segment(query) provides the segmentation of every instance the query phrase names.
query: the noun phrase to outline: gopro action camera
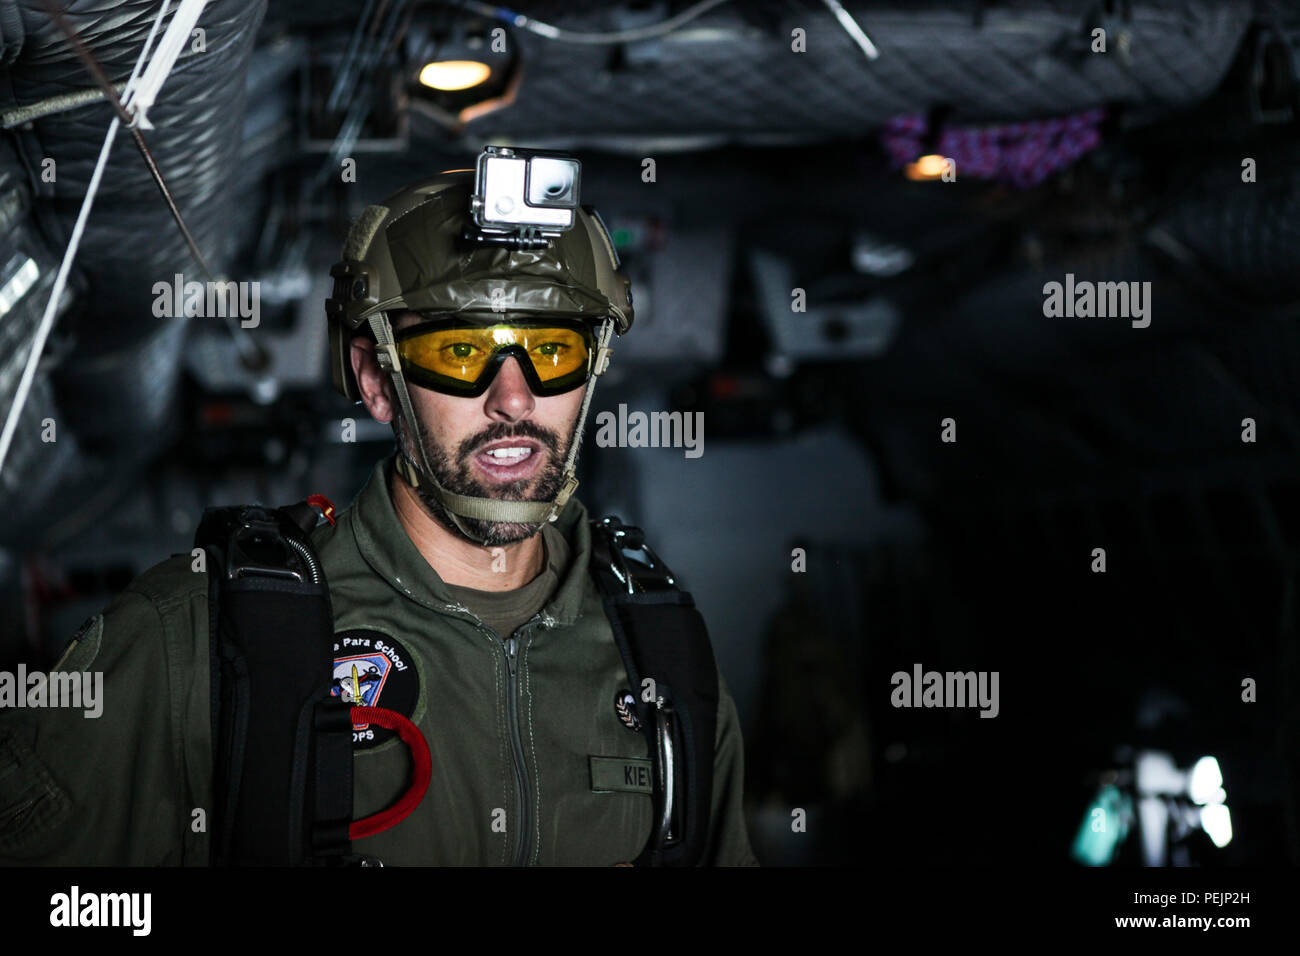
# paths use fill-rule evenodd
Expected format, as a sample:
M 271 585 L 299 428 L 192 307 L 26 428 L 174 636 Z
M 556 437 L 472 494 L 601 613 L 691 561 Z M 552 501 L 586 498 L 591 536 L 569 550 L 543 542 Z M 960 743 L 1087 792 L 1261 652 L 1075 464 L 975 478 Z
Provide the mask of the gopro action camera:
M 581 165 L 578 160 L 558 153 L 491 146 L 487 146 L 477 159 L 475 189 L 471 201 L 471 211 L 476 225 L 485 233 L 556 237 L 573 226 L 578 206 Z

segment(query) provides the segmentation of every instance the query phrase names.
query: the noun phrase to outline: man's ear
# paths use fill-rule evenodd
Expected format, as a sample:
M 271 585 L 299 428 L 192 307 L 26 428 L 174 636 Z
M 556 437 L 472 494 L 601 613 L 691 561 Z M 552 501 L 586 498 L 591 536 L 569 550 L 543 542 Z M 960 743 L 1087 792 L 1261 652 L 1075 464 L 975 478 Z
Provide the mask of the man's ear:
M 349 356 L 363 404 L 374 419 L 382 423 L 389 423 L 395 415 L 395 403 L 389 375 L 380 368 L 377 360 L 375 342 L 363 335 L 352 338 Z

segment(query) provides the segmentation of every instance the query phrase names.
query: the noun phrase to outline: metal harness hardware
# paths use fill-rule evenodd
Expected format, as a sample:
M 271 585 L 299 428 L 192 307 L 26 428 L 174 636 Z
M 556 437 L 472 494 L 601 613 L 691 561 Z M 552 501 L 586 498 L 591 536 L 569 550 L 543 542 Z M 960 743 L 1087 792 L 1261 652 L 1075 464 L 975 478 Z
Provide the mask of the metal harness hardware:
M 607 615 L 633 688 L 643 687 L 643 677 L 653 680 L 653 700 L 647 701 L 632 693 L 653 766 L 655 823 L 636 865 L 697 865 L 705 852 L 711 806 L 714 737 L 719 693 L 717 670 L 703 619 L 667 564 L 646 543 L 643 530 L 609 516 L 591 523 L 593 546 L 591 571 L 602 594 Z
M 630 594 L 677 590 L 678 586 L 675 575 L 662 559 L 646 543 L 643 530 L 638 527 L 627 525 L 614 516 L 607 516 L 594 524 L 608 535 L 612 545 L 609 549 L 610 569 Z M 634 574 L 629 568 L 624 552 L 642 552 L 647 560 L 637 562 L 641 565 Z

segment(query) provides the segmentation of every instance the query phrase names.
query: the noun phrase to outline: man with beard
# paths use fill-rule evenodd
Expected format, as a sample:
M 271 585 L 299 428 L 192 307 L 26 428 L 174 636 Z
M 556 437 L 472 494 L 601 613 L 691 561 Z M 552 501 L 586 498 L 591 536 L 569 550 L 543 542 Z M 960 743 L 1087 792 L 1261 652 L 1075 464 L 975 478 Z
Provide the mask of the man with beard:
M 595 380 L 608 364 L 610 339 L 632 325 L 631 293 L 603 223 L 576 199 L 576 181 L 555 188 L 568 202 L 568 225 L 493 228 L 492 212 L 508 217 L 512 206 L 465 170 L 422 181 L 367 209 L 350 230 L 327 307 L 334 387 L 395 429 L 397 453 L 380 462 L 351 507 L 310 536 L 328 585 L 333 618 L 333 693 L 348 704 L 399 715 L 429 747 L 432 782 L 399 822 L 350 841 L 356 858 L 388 865 L 617 865 L 646 860 L 648 838 L 661 826 L 655 771 L 634 687 L 593 575 L 596 533 L 574 492 L 576 459 Z M 103 613 L 86 624 L 56 669 L 105 671 L 105 703 L 100 722 L 61 712 L 0 721 L 0 821 L 12 810 L 0 838 L 0 863 L 206 864 L 214 860 L 214 840 L 203 822 L 216 801 L 210 668 L 208 577 L 184 554 L 143 574 Z M 713 744 L 711 792 L 698 864 L 754 865 L 742 814 L 742 742 L 734 704 L 720 675 L 707 691 L 717 710 L 703 723 Z M 414 742 L 397 728 L 368 720 L 352 724 L 353 819 L 372 818 L 404 802 L 412 791 Z M 488 148 L 484 159 L 517 160 L 513 152 Z M 564 219 L 544 198 L 533 214 Z M 529 176 L 555 172 L 543 162 Z

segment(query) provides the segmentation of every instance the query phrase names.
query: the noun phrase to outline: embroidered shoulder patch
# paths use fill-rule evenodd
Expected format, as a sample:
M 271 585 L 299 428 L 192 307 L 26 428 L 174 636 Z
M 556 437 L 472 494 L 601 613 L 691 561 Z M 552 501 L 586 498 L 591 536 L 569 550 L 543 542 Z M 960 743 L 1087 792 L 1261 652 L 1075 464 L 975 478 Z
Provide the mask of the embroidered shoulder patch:
M 417 701 L 419 682 L 413 656 L 397 641 L 382 632 L 358 629 L 335 633 L 332 694 L 355 706 L 384 707 L 411 718 Z M 353 724 L 354 749 L 370 749 L 395 736 L 395 731 L 369 724 Z

